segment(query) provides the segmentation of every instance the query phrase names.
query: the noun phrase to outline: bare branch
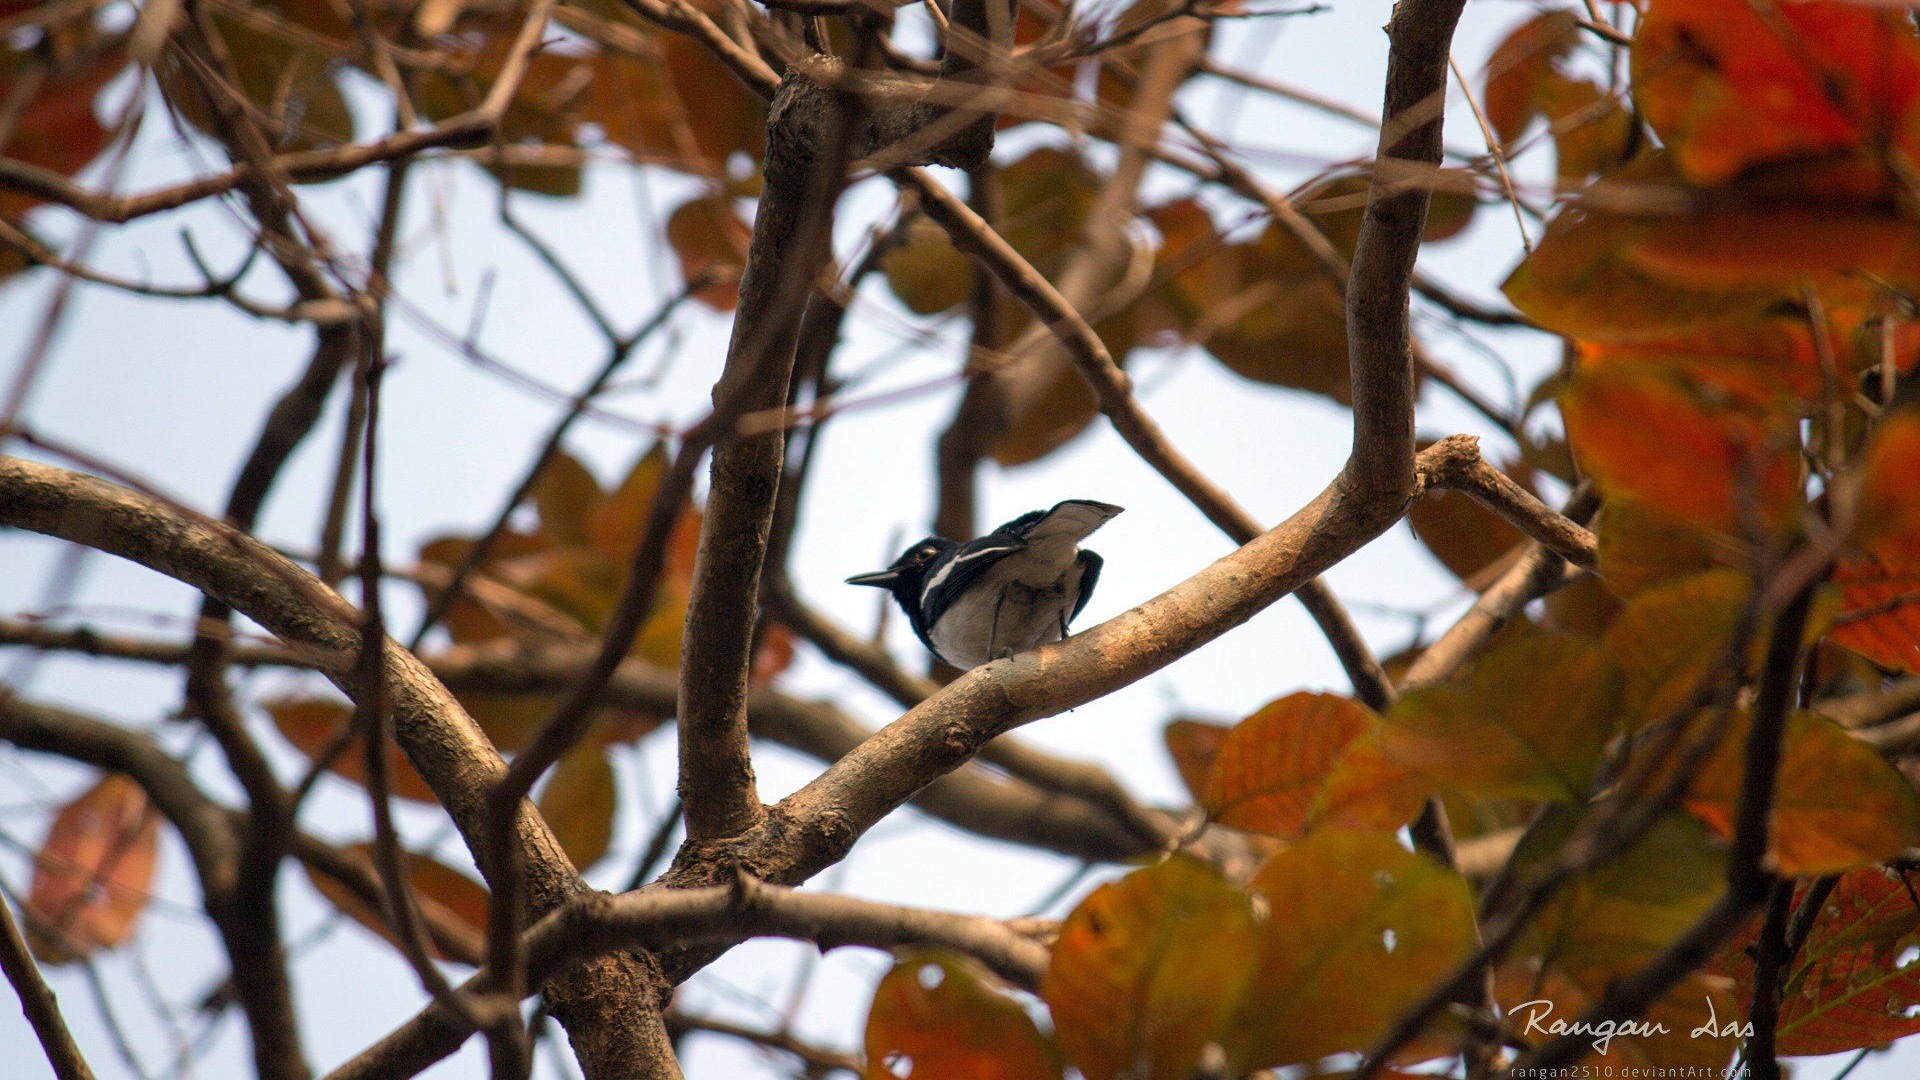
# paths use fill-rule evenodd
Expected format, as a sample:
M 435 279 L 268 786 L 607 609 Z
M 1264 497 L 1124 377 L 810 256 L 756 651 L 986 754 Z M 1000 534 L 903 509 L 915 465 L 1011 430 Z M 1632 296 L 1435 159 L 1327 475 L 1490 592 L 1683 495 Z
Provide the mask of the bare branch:
M 6 901 L 0 898 L 0 965 L 19 997 L 22 1009 L 34 1030 L 58 1080 L 93 1080 L 93 1074 L 60 1013 L 56 997 L 42 977 Z
M 852 944 L 884 949 L 911 944 L 938 944 L 974 955 L 1013 984 L 1034 990 L 1047 967 L 1048 948 L 997 920 L 876 903 L 850 897 L 797 891 L 763 883 L 743 875 L 732 884 L 683 889 L 652 888 L 616 897 L 590 892 L 538 924 L 527 933 L 526 950 L 531 973 L 545 977 L 580 959 L 619 949 L 660 949 L 691 944 L 732 944 L 757 936 L 779 936 L 814 942 L 826 949 Z M 417 1046 L 459 1040 L 464 1034 L 461 1019 L 438 1002 L 334 1072 L 325 1080 L 391 1080 L 413 1074 Z M 467 985 L 486 985 L 495 973 L 483 968 Z
M 1434 462 L 1438 467 L 1423 471 L 1424 487 L 1457 490 L 1467 494 L 1568 563 L 1588 572 L 1595 568 L 1596 541 L 1592 532 L 1564 515 L 1557 513 L 1486 461 L 1479 455 L 1478 440 L 1465 436 L 1453 436 L 1435 445 L 1451 447 L 1454 452 Z
M 350 695 L 357 689 L 351 673 L 358 649 L 359 613 L 323 585 L 257 541 L 220 522 L 185 516 L 174 508 L 91 477 L 17 459 L 0 457 L 0 522 L 99 548 L 181 580 L 232 605 L 298 650 Z M 390 640 L 386 642 L 385 678 L 398 742 L 446 808 L 477 859 L 487 837 L 484 797 L 505 769 L 492 744 L 448 692 L 417 659 Z M 672 1058 L 660 1017 L 629 1005 L 662 992 L 656 976 L 633 957 L 611 957 L 546 990 L 585 1064 L 611 1071 Z M 521 804 L 514 831 L 523 848 L 531 910 L 548 911 L 583 887 L 557 840 L 529 805 Z M 616 1010 L 606 998 L 625 993 L 630 1004 Z M 454 1048 L 440 1047 L 431 1061 Z

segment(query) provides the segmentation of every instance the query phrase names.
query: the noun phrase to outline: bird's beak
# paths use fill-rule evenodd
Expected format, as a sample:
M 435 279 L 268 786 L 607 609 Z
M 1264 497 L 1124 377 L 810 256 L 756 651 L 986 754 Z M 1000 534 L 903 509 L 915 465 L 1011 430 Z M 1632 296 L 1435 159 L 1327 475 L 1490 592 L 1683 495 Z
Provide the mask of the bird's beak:
M 899 579 L 899 575 L 892 569 L 857 575 L 846 579 L 846 584 L 891 588 Z

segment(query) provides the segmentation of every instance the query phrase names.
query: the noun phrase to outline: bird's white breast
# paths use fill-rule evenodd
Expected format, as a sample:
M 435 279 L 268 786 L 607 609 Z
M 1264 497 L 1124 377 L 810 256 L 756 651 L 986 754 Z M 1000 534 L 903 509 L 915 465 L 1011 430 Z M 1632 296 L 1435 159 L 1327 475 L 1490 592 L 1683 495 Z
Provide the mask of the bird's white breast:
M 1060 554 L 1055 553 L 1056 540 L 1048 539 L 989 569 L 984 577 L 948 608 L 929 630 L 929 636 L 941 656 L 961 669 L 970 669 L 1000 657 L 1057 641 L 1079 595 L 1084 569 L 1077 560 L 1077 537 L 1066 540 Z

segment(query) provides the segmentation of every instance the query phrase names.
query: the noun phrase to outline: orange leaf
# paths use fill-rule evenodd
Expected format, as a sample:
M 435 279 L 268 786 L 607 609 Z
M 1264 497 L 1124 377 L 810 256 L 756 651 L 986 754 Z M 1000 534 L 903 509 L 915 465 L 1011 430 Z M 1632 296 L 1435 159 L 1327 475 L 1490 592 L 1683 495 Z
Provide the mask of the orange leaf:
M 1587 870 L 1558 890 L 1526 929 L 1512 954 L 1559 968 L 1581 984 L 1605 985 L 1608 980 L 1632 971 L 1692 925 L 1718 899 L 1724 884 L 1724 855 L 1721 846 L 1704 825 L 1687 815 L 1666 814 L 1628 849 Z M 1561 804 L 1551 806 L 1523 837 L 1511 860 L 1513 879 L 1525 882 L 1559 864 L 1562 847 L 1573 834 L 1585 809 Z
M 1606 633 L 1602 646 L 1623 674 L 1623 725 L 1634 729 L 1644 722 L 1670 719 L 1703 692 L 1715 665 L 1721 662 L 1730 636 L 1752 589 L 1746 576 L 1733 570 L 1716 569 L 1658 585 L 1636 595 Z
M 1738 565 L 1742 558 L 1738 543 L 1725 536 L 1682 523 L 1633 499 L 1618 498 L 1606 500 L 1593 525 L 1597 538 L 1598 575 L 1615 595 L 1628 599 L 1662 582 L 1719 567 Z
M 1622 604 L 1596 576 L 1583 576 L 1553 592 L 1544 601 L 1546 627 L 1596 639 L 1602 636 L 1622 611 Z
M 442 621 L 455 643 L 465 644 L 507 637 L 511 634 L 510 626 L 486 606 L 476 601 L 463 589 L 463 595 L 448 605 Z M 424 544 L 419 553 L 420 562 L 451 572 L 464 561 L 477 541 L 461 537 L 441 537 Z M 479 569 L 483 573 L 510 558 L 544 549 L 546 543 L 543 538 L 507 530 L 498 536 L 488 562 Z M 440 596 L 445 588 L 421 581 L 421 589 L 429 603 Z
M 1916 490 L 1916 479 L 1920 479 L 1920 409 L 1908 408 L 1890 414 L 1881 421 L 1865 451 L 1858 472 L 1860 485 L 1856 521 L 1856 538 L 1867 549 L 1891 560 L 1904 557 L 1920 561 L 1920 490 Z
M 1817 401 L 1822 393 L 1821 357 L 1812 332 L 1805 320 L 1777 316 L 1724 323 L 1668 337 L 1620 343 L 1581 342 L 1577 345 L 1580 368 L 1591 371 L 1613 368 L 1668 371 L 1684 376 L 1688 383 L 1722 394 L 1740 403 L 1766 408 L 1794 401 Z M 1853 350 L 1834 350 L 1848 355 Z
M 1841 594 L 1841 609 L 1829 634 L 1830 640 L 1864 656 L 1881 666 L 1920 675 L 1920 557 L 1891 561 L 1868 558 L 1844 559 L 1834 577 Z
M 1323 831 L 1271 857 L 1250 883 L 1275 915 L 1266 923 L 1257 969 L 1235 1021 L 1230 1042 L 1242 1047 L 1233 1076 L 1255 1068 L 1310 1062 L 1333 1052 L 1364 1050 L 1403 1012 L 1470 953 L 1476 936 L 1471 893 L 1461 876 L 1401 847 L 1389 833 Z
M 1565 186 L 1576 184 L 1591 175 L 1623 164 L 1635 141 L 1636 129 L 1629 109 L 1612 94 L 1591 80 L 1569 78 L 1556 73 L 1550 76 L 1535 93 L 1542 111 L 1549 117 L 1556 150 L 1556 173 Z
M 296 749 L 311 758 L 321 753 L 346 729 L 352 717 L 353 707 L 347 703 L 325 699 L 279 699 L 261 703 L 283 737 Z M 425 803 L 437 802 L 432 790 L 397 745 L 386 746 L 387 766 L 391 794 L 397 797 Z M 334 759 L 328 771 L 353 783 L 365 785 L 365 741 L 355 737 Z
M 865 1029 L 866 1076 L 872 1080 L 1058 1080 L 1063 1071 L 1059 1051 L 1022 1007 L 977 960 L 944 949 L 905 949 L 897 964 L 877 985 Z
M 749 680 L 752 685 L 759 686 L 768 684 L 791 665 L 796 653 L 796 639 L 794 633 L 782 623 L 767 621 L 761 625 L 750 669 Z
M 1635 93 L 1647 120 L 1674 153 L 1687 177 L 1702 185 L 1723 182 L 1755 164 L 1791 157 L 1835 156 L 1848 152 L 1885 154 L 1882 142 L 1890 132 L 1900 152 L 1912 154 L 1911 120 L 1920 94 L 1920 46 L 1901 11 L 1826 0 L 1795 3 L 1740 0 L 1650 0 L 1631 49 Z
M 88 790 L 61 808 L 35 858 L 33 875 L 25 905 L 29 939 L 37 956 L 48 964 L 68 963 L 124 942 L 147 904 L 157 862 L 159 817 L 138 784 L 124 774 L 108 773 Z
M 669 453 L 664 442 L 655 442 L 633 464 L 618 487 L 594 512 L 588 524 L 588 533 L 594 547 L 622 566 L 630 562 L 652 506 L 654 495 L 670 462 Z M 685 565 L 691 570 L 690 558 Z
M 1030 463 L 1048 455 L 1085 431 L 1099 413 L 1097 398 L 1086 381 L 1065 358 L 1053 351 L 1027 364 L 1044 364 L 1048 369 L 1038 374 L 1039 390 L 1013 405 L 1007 430 L 994 442 L 988 453 L 1002 467 L 1012 467 Z
M 906 239 L 881 257 L 880 267 L 895 295 L 911 310 L 922 315 L 933 315 L 958 306 L 966 301 L 972 288 L 973 274 L 969 260 L 954 247 L 943 228 L 920 217 L 908 229 Z
M 1545 80 L 1554 73 L 1555 65 L 1577 45 L 1581 31 L 1575 14 L 1569 10 L 1552 10 L 1537 15 L 1515 28 L 1494 50 L 1487 63 L 1481 109 L 1502 144 L 1512 144 L 1540 112 L 1539 91 Z
M 1774 798 L 1770 855 L 1784 876 L 1809 876 L 1834 873 L 1886 860 L 1920 841 L 1920 795 L 1876 749 L 1822 715 L 1797 711 L 1787 719 Z M 1696 774 L 1685 800 L 1686 807 L 1722 835 L 1730 837 L 1743 776 L 1750 717 L 1745 710 L 1735 712 L 1715 752 Z
M 1730 406 L 1664 372 L 1612 366 L 1576 373 L 1559 395 L 1569 439 L 1584 468 L 1609 492 L 1624 493 L 1684 522 L 1743 535 L 1750 520 L 1778 530 L 1794 522 L 1801 503 L 1801 468 L 1797 450 L 1797 420 L 1791 414 L 1770 416 Z
M 589 541 L 589 521 L 605 497 L 598 482 L 579 460 L 564 451 L 556 451 L 542 467 L 533 487 L 532 498 L 539 514 L 541 536 L 554 546 L 586 545 Z
M 111 50 L 86 69 L 63 75 L 43 70 L 16 51 L 0 50 L 0 100 L 10 101 L 23 80 L 40 76 L 43 80 L 35 92 L 23 102 L 0 146 L 0 155 L 71 178 L 100 154 L 113 137 L 97 118 L 93 102 L 105 85 L 125 67 L 125 55 L 119 50 Z M 0 217 L 16 218 L 43 200 L 13 191 L 0 191 Z
M 426 856 L 408 852 L 405 857 L 408 880 L 421 913 L 431 919 L 468 929 L 474 942 L 484 939 L 490 897 L 485 887 L 464 874 Z M 305 869 L 309 880 L 340 912 L 397 946 L 398 942 L 378 908 L 367 899 L 338 880 L 309 866 Z M 368 875 L 378 875 L 370 844 L 355 844 L 341 850 L 344 856 L 363 865 Z M 455 959 L 436 947 L 435 952 L 441 959 Z
M 1532 251 L 1503 284 L 1503 290 L 1520 311 L 1547 329 L 1584 340 L 1623 340 L 1666 336 L 1745 315 L 1757 315 L 1778 299 L 1777 288 L 1702 285 L 1670 280 L 1634 257 L 1637 246 L 1684 219 L 1684 212 L 1697 211 L 1698 193 L 1682 184 L 1665 154 L 1650 150 L 1591 185 L 1581 198 L 1557 213 Z
M 586 742 L 565 754 L 554 768 L 537 800 L 537 806 L 577 869 L 584 871 L 605 855 L 612 835 L 617 800 L 614 774 L 604 749 L 596 743 Z
M 1615 733 L 1615 677 L 1597 645 L 1572 635 L 1541 632 L 1506 641 L 1489 652 L 1457 682 L 1414 690 L 1399 700 L 1381 719 L 1367 755 L 1348 754 L 1334 765 L 1324 798 L 1328 807 L 1342 805 L 1367 786 L 1365 773 L 1382 770 L 1415 782 L 1422 794 L 1444 790 L 1474 801 L 1502 798 L 1581 799 L 1602 749 Z
M 731 199 L 704 195 L 688 201 L 672 212 L 666 224 L 666 235 L 679 261 L 683 279 L 690 282 L 703 275 L 710 275 L 713 281 L 694 292 L 695 299 L 719 311 L 732 311 L 739 302 L 739 277 L 753 229 L 735 213 Z
M 1348 744 L 1377 719 L 1370 709 L 1347 698 L 1329 694 L 1297 693 L 1271 703 L 1233 727 L 1227 734 L 1207 779 L 1201 804 L 1213 819 L 1228 826 L 1295 839 L 1304 833 L 1310 807 L 1326 781 L 1328 770 Z
M 1778 1051 L 1783 1055 L 1820 1055 L 1879 1046 L 1920 1031 L 1920 968 L 1909 957 L 1920 944 L 1920 908 L 1914 904 L 1914 884 L 1907 873 L 1867 867 L 1842 874 L 1787 972 L 1778 1027 Z M 1723 965 L 1735 979 L 1739 997 L 1751 999 L 1754 962 L 1747 948 L 1757 936 L 1757 927 L 1743 939 L 1735 939 L 1721 955 Z
M 1040 993 L 1052 1012 L 1057 1042 L 1088 1080 L 1185 1080 L 1238 1001 L 1252 966 L 1259 933 L 1249 898 L 1198 861 L 1178 854 L 1162 863 L 1098 887 L 1069 916 L 1063 925 Z
M 1492 567 L 1503 569 L 1509 565 L 1515 548 L 1524 538 L 1516 529 L 1467 495 L 1452 490 L 1434 489 L 1414 502 L 1408 513 L 1409 522 L 1415 534 L 1441 564 L 1464 582 L 1479 582 L 1483 572 Z
M 1177 719 L 1168 723 L 1163 732 L 1164 742 L 1182 780 L 1197 804 L 1202 800 L 1210 771 L 1232 727 L 1193 719 Z
M 1834 207 L 1811 208 L 1762 201 L 1751 205 L 1715 206 L 1703 212 L 1674 217 L 1654 227 L 1636 232 L 1624 245 L 1621 257 L 1660 280 L 1684 287 L 1712 290 L 1773 290 L 1784 294 L 1799 290 L 1812 274 L 1866 273 L 1907 289 L 1920 282 L 1920 227 L 1903 215 L 1871 208 L 1857 211 Z

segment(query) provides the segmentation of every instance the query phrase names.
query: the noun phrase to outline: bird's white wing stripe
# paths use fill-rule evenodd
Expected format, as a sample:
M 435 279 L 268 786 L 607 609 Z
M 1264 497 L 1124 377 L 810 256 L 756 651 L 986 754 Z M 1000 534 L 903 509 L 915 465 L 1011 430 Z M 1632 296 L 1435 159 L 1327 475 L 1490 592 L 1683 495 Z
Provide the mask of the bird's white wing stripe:
M 1011 552 L 1019 550 L 1018 546 L 1001 546 L 984 548 L 963 555 L 949 561 L 924 584 L 921 594 L 922 605 L 932 593 L 952 572 L 960 564 L 986 556 Z

